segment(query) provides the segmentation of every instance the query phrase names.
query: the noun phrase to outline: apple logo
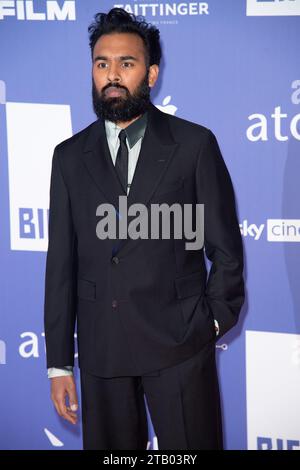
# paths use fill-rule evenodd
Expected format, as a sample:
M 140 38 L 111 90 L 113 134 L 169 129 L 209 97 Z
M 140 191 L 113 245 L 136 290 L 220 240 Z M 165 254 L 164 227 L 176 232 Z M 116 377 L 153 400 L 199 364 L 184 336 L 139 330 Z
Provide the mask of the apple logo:
M 178 108 L 175 106 L 171 104 L 167 104 L 170 102 L 171 98 L 171 96 L 170 95 L 165 97 L 162 103 L 162 107 L 161 105 L 156 105 L 156 106 L 159 110 L 169 114 L 174 116 Z

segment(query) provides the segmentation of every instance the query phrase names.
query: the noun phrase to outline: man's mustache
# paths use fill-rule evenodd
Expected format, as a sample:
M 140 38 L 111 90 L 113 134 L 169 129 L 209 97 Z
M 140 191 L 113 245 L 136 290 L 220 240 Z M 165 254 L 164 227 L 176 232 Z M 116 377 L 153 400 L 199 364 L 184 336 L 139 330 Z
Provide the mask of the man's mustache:
M 102 89 L 102 93 L 103 93 L 107 90 L 111 88 L 118 88 L 123 89 L 127 92 L 128 92 L 127 88 L 126 88 L 122 86 L 117 83 L 115 84 L 111 84 L 107 85 Z

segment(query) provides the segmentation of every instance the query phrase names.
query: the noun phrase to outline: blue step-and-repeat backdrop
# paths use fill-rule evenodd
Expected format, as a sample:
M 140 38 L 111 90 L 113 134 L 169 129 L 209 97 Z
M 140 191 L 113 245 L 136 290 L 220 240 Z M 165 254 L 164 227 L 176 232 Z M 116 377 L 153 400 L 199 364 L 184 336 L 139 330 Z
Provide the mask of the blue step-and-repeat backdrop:
M 225 444 L 227 449 L 300 449 L 300 259 L 299 255 L 300 227 L 300 0 L 261 0 L 155 1 L 135 0 L 122 4 L 104 0 L 42 1 L 0 1 L 0 288 L 0 449 L 81 449 L 81 424 L 76 427 L 63 421 L 56 413 L 50 399 L 50 385 L 46 370 L 43 318 L 44 285 L 51 162 L 54 146 L 97 119 L 92 110 L 91 87 L 91 63 L 87 29 L 97 11 L 106 12 L 114 6 L 121 6 L 155 24 L 161 31 L 164 59 L 161 65 L 159 81 L 152 93 L 152 102 L 164 111 L 209 127 L 216 135 L 235 187 L 240 227 L 245 247 L 247 298 L 238 325 L 217 343 L 217 351 L 224 419 Z M 159 445 L 149 417 L 149 449 L 158 449 Z

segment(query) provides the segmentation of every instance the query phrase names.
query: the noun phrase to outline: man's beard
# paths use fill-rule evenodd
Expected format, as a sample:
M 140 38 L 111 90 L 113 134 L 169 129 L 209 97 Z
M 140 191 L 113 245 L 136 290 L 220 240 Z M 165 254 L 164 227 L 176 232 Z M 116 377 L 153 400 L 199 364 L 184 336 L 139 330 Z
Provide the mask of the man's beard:
M 144 113 L 148 109 L 150 102 L 150 91 L 151 89 L 148 84 L 148 71 L 144 78 L 132 95 L 126 87 L 124 87 L 116 83 L 111 83 L 105 86 L 100 93 L 97 90 L 93 79 L 92 93 L 93 101 L 93 109 L 98 118 L 106 119 L 116 123 L 118 121 L 129 121 Z M 112 86 L 123 89 L 123 96 L 103 98 L 106 90 Z

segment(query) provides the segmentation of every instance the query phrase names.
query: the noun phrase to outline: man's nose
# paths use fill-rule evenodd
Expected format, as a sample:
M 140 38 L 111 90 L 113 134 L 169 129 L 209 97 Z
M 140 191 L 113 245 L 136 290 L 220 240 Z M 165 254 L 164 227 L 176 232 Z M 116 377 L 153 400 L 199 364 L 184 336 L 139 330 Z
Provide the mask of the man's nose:
M 117 64 L 110 64 L 109 68 L 108 69 L 108 73 L 107 77 L 110 82 L 119 82 L 121 79 L 119 72 L 119 69 Z

